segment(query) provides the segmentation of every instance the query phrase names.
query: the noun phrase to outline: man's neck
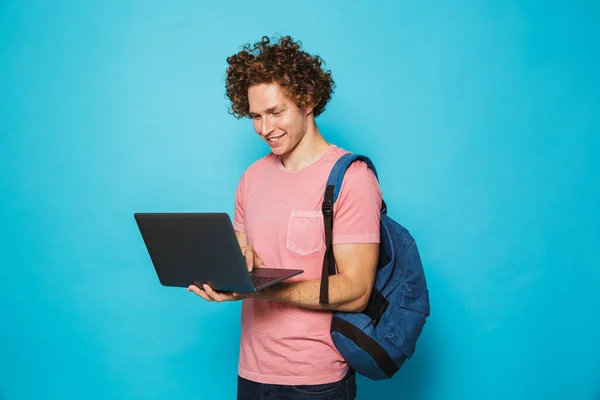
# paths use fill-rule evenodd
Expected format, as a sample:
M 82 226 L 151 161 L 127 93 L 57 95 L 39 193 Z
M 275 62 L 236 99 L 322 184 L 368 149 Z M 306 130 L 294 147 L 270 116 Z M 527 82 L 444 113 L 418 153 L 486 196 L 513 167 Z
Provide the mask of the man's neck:
M 300 143 L 296 146 L 292 152 L 282 157 L 282 162 L 284 167 L 289 170 L 299 170 L 308 167 L 322 157 L 329 150 L 329 145 L 322 136 L 319 131 L 315 128 L 306 133 Z

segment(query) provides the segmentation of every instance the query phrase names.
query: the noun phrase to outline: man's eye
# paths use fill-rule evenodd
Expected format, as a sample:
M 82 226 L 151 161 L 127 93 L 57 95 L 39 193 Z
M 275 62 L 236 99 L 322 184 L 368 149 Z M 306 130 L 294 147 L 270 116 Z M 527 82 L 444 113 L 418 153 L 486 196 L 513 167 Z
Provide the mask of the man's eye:
M 282 113 L 282 111 L 275 111 L 277 112 L 273 112 L 272 115 L 276 116 L 280 116 Z
M 252 119 L 256 120 L 260 119 L 260 115 L 254 115 L 253 114 Z

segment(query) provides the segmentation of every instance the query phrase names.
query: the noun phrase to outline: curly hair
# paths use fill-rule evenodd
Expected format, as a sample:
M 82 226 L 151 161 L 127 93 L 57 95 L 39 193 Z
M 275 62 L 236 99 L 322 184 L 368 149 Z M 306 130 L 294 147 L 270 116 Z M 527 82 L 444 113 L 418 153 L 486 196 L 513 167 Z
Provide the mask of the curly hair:
M 264 36 L 261 41 L 251 45 L 246 43 L 241 51 L 227 58 L 228 64 L 226 82 L 226 94 L 232 104 L 228 112 L 236 118 L 250 117 L 249 111 L 248 88 L 254 85 L 265 83 L 276 83 L 281 87 L 285 95 L 301 108 L 313 106 L 314 117 L 320 115 L 331 98 L 335 84 L 331 77 L 331 71 L 324 71 L 322 67 L 323 61 L 321 57 L 311 55 L 301 50 L 302 42 L 296 42 L 289 36 L 281 37 L 278 42 L 272 44 L 269 38 Z

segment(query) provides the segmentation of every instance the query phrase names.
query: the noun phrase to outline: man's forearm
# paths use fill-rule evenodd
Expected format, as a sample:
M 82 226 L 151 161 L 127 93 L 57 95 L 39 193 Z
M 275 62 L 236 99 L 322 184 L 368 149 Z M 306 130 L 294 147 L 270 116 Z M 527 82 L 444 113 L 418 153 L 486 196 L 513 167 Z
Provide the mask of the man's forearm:
M 319 310 L 345 311 L 352 312 L 362 311 L 368 300 L 370 290 L 362 284 L 356 284 L 349 278 L 342 274 L 338 274 L 329 277 L 329 304 L 319 304 L 320 290 L 320 279 L 278 284 L 263 290 L 260 297 L 269 300 L 275 300 L 290 303 L 302 307 Z

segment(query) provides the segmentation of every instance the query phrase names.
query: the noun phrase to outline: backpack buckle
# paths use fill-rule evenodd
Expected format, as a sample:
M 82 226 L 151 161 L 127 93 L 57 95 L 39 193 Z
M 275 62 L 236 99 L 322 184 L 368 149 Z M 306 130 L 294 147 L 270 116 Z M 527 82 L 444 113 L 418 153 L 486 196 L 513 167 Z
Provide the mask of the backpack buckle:
M 328 201 L 324 201 L 322 205 L 322 211 L 324 216 L 331 216 L 333 213 L 333 203 Z
M 372 291 L 371 296 L 367 305 L 367 306 L 363 312 L 366 315 L 370 318 L 373 325 L 375 327 L 377 326 L 381 318 L 388 307 L 389 303 L 383 295 L 378 289 L 374 287 Z

